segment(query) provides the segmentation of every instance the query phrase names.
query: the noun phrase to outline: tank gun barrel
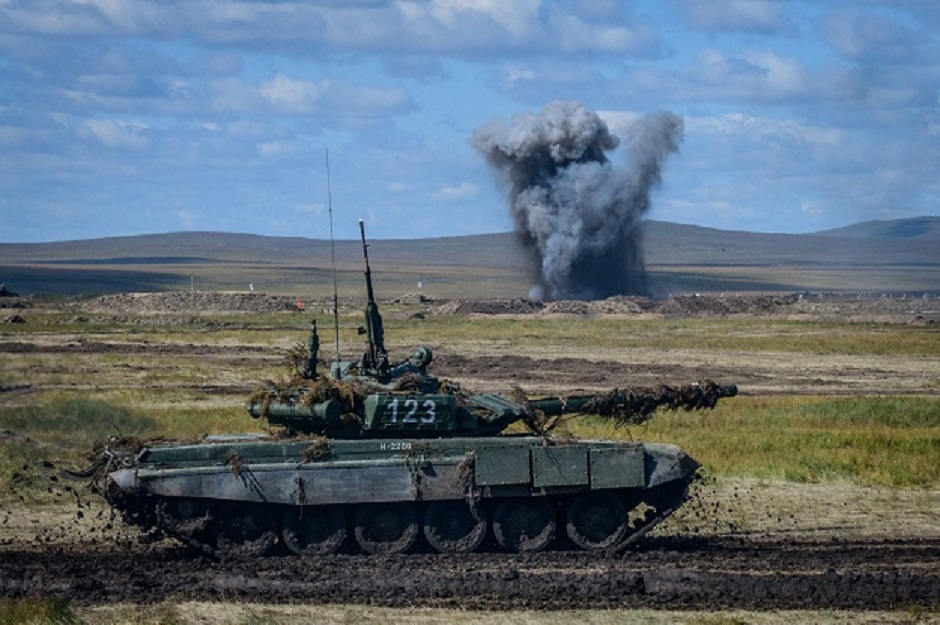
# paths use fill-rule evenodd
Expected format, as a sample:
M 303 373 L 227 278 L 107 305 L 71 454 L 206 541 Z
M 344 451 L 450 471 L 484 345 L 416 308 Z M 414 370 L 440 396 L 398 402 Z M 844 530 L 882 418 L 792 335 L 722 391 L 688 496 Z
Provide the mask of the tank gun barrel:
M 594 395 L 575 395 L 557 398 L 530 399 L 527 403 L 527 411 L 538 411 L 549 417 L 554 417 L 569 414 L 591 414 L 611 419 L 619 425 L 636 425 L 647 421 L 656 410 L 662 407 L 673 410 L 682 409 L 687 411 L 714 408 L 720 398 L 737 396 L 737 387 L 733 385 L 722 385 L 708 381 L 682 386 L 663 386 L 647 389 L 632 390 L 614 389 L 606 393 Z
M 544 433 L 551 430 L 559 417 L 570 415 L 595 415 L 612 421 L 617 425 L 638 425 L 647 422 L 659 408 L 688 411 L 713 408 L 721 398 L 736 396 L 736 385 L 722 385 L 709 381 L 683 386 L 665 386 L 636 390 L 616 389 L 600 394 L 528 399 L 510 399 L 493 393 L 471 394 L 443 391 L 424 393 L 417 389 L 398 389 L 344 390 L 325 380 L 320 391 L 301 391 L 288 395 L 273 388 L 262 391 L 249 403 L 248 410 L 253 417 L 266 419 L 269 425 L 283 427 L 292 432 L 318 433 L 340 438 L 359 437 L 364 435 L 394 437 L 495 436 L 514 423 L 523 422 L 533 431 Z M 362 418 L 348 419 L 350 411 L 361 412 Z M 359 396 L 342 399 L 349 391 Z

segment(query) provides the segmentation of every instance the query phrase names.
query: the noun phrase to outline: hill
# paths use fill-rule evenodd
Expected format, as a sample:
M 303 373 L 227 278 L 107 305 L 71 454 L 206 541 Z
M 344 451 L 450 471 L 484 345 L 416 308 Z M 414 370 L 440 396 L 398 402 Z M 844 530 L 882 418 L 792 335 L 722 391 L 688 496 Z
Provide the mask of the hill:
M 905 220 L 868 222 L 833 230 L 800 235 L 772 234 L 723 230 L 655 221 L 644 222 L 644 252 L 653 294 L 704 292 L 760 292 L 818 290 L 849 291 L 940 291 L 940 217 L 923 217 Z M 173 233 L 32 244 L 0 244 L 0 280 L 19 293 L 97 294 L 136 291 L 189 290 L 256 290 L 287 294 L 332 293 L 331 247 L 328 240 L 209 232 Z M 376 240 L 369 243 L 379 291 L 392 296 L 421 289 L 442 297 L 522 297 L 529 291 L 529 261 L 509 233 L 415 240 Z M 360 296 L 362 263 L 360 241 L 336 241 L 337 276 L 341 295 Z
M 847 238 L 876 239 L 894 239 L 917 240 L 931 239 L 940 242 L 940 217 L 929 216 L 899 220 L 873 220 L 835 229 L 827 230 L 815 233 L 819 235 Z

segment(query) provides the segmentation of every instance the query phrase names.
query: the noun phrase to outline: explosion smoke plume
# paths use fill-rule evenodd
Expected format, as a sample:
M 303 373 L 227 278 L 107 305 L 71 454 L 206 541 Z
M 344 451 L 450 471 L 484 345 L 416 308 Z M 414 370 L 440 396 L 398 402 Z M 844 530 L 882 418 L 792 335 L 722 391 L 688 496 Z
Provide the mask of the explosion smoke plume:
M 507 127 L 500 119 L 475 130 L 472 141 L 509 186 L 509 202 L 517 236 L 531 254 L 537 283 L 530 295 L 535 298 L 560 299 L 595 299 L 620 294 L 644 294 L 646 289 L 639 220 L 650 204 L 650 189 L 660 182 L 662 164 L 669 154 L 677 151 L 683 132 L 683 120 L 670 112 L 652 113 L 632 123 L 626 141 L 628 166 L 616 168 L 604 154 L 621 144 L 599 115 L 574 102 L 557 100 L 546 105 L 540 115 L 515 115 Z

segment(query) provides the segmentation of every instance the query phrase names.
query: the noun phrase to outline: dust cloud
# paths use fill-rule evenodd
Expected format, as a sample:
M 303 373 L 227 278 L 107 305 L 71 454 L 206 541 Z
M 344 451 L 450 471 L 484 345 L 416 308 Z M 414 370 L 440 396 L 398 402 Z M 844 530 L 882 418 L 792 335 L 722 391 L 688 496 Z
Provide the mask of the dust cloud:
M 650 205 L 650 190 L 660 183 L 663 164 L 669 154 L 676 152 L 683 135 L 683 119 L 669 112 L 656 112 L 637 119 L 629 127 L 623 141 L 627 163 L 622 166 L 613 165 L 606 154 L 621 145 L 621 139 L 611 133 L 601 116 L 574 101 L 555 101 L 548 104 L 540 114 L 515 115 L 508 125 L 498 119 L 474 131 L 472 141 L 495 169 L 499 182 L 508 188 L 508 200 L 518 239 L 531 256 L 535 284 L 529 296 L 534 299 L 600 299 L 616 295 L 646 295 L 647 284 L 642 254 L 640 220 Z

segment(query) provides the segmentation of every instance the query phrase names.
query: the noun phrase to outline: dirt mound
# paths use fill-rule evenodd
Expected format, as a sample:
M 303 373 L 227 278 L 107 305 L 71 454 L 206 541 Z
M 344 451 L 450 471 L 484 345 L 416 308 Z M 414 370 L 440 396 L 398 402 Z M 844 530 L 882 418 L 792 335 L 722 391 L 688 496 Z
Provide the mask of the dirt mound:
M 547 303 L 540 313 L 547 314 L 590 315 L 606 314 L 633 315 L 641 313 L 645 310 L 638 299 L 619 296 L 602 300 L 592 301 L 568 300 L 561 300 Z
M 543 303 L 522 298 L 494 300 L 478 299 L 462 299 L 443 302 L 429 308 L 428 313 L 438 315 L 568 315 L 575 316 L 652 314 L 667 317 L 810 315 L 821 317 L 886 318 L 903 319 L 910 323 L 928 324 L 937 317 L 935 300 L 924 297 L 914 298 L 863 297 L 857 294 L 753 294 L 713 295 L 696 294 L 672 296 L 664 300 L 655 300 L 643 297 L 618 296 L 602 300 L 562 300 Z
M 422 307 L 420 315 L 559 315 L 580 316 L 652 314 L 667 317 L 681 317 L 794 315 L 880 321 L 900 321 L 926 325 L 940 320 L 935 297 L 892 297 L 869 294 L 781 294 L 677 295 L 661 301 L 635 296 L 618 296 L 595 301 L 569 300 L 542 302 L 524 298 L 502 299 L 484 299 L 464 298 L 449 300 L 439 299 L 420 293 L 410 292 L 382 303 Z M 90 300 L 65 304 L 67 310 L 115 315 L 137 315 L 144 319 L 148 316 L 191 314 L 197 317 L 210 313 L 260 313 L 298 310 L 297 297 L 256 292 L 174 292 L 128 293 L 103 296 Z M 301 310 L 329 314 L 332 304 L 315 300 L 303 301 Z M 2 298 L 0 308 L 25 308 L 33 305 L 29 298 Z M 361 304 L 351 299 L 344 304 L 357 307 Z
M 581 316 L 604 315 L 634 315 L 650 313 L 668 316 L 720 316 L 741 314 L 752 315 L 764 315 L 781 313 L 791 308 L 796 300 L 796 296 L 758 295 L 723 296 L 699 295 L 674 296 L 662 302 L 642 297 L 617 296 L 602 300 L 561 300 L 544 303 L 521 298 L 505 300 L 478 300 L 464 299 L 445 302 L 431 309 L 431 314 L 446 315 L 458 315 L 479 314 L 487 315 L 502 314 L 522 315 L 533 314 L 548 314 Z
M 483 300 L 462 299 L 452 300 L 433 308 L 430 312 L 434 314 L 454 314 L 458 315 L 481 314 L 489 315 L 508 314 L 516 315 L 537 313 L 543 309 L 544 305 L 540 302 L 522 298 L 513 299 Z
M 669 316 L 718 316 L 739 314 L 758 315 L 774 314 L 793 304 L 797 299 L 792 296 L 760 295 L 748 296 L 721 296 L 690 295 L 672 297 L 657 307 L 657 312 Z
M 196 292 L 185 292 L 126 293 L 102 296 L 81 305 L 82 309 L 110 313 L 169 313 L 224 312 L 256 313 L 297 310 L 297 298 L 286 296 L 278 296 L 255 292 Z
M 409 292 L 391 300 L 389 303 L 396 304 L 409 304 L 413 305 L 418 304 L 427 304 L 437 302 L 436 298 L 427 295 L 423 293 Z

